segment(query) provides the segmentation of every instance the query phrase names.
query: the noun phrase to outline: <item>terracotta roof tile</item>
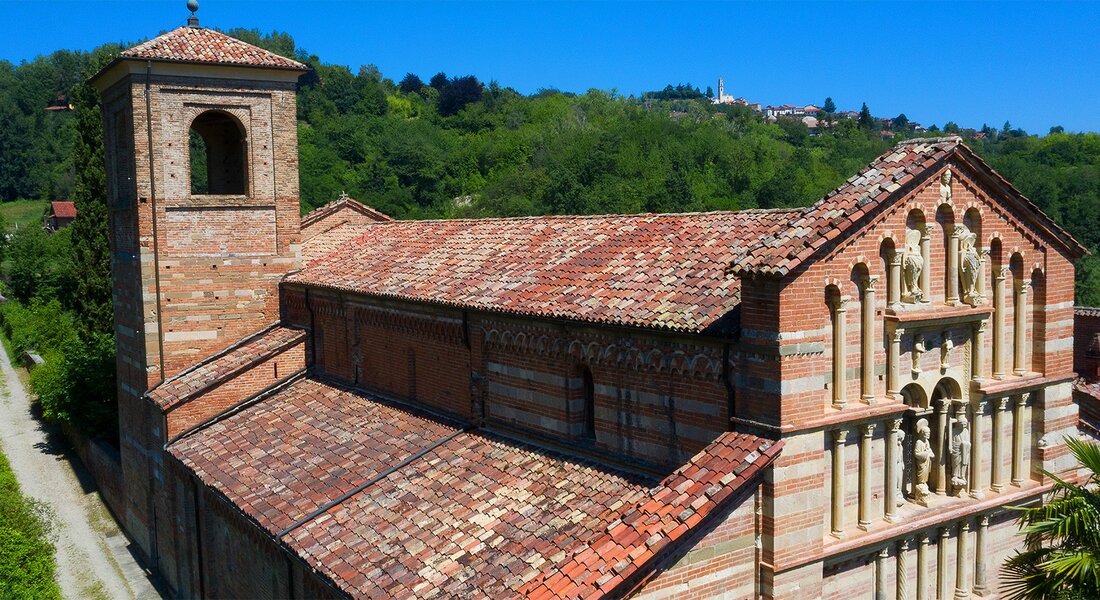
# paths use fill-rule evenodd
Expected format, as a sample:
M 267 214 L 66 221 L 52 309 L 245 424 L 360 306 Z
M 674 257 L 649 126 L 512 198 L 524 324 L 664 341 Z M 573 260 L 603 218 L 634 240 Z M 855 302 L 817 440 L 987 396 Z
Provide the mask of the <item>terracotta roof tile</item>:
M 1095 317 L 1100 317 L 1100 308 L 1090 307 L 1078 306 L 1074 308 L 1074 316 Z
M 309 265 L 318 261 L 338 250 L 345 247 L 348 243 L 361 237 L 365 232 L 368 226 L 354 223 L 342 223 L 322 233 L 302 241 L 301 254 L 304 264 Z
M 129 58 L 196 63 L 211 63 L 299 70 L 306 70 L 305 64 L 286 58 L 211 29 L 198 27 L 184 26 L 171 31 L 122 52 L 119 58 Z
M 342 194 L 339 198 L 322 206 L 317 208 L 301 217 L 301 226 L 306 227 L 332 214 L 345 209 L 354 210 L 363 214 L 376 221 L 392 221 L 393 218 L 352 198 L 346 194 Z
M 51 215 L 58 218 L 75 218 L 77 215 L 77 211 L 74 202 L 68 201 L 53 201 L 51 204 Z
M 587 459 L 570 457 L 484 431 L 464 432 L 454 424 L 317 380 L 302 379 L 225 419 L 169 445 L 169 451 L 205 483 L 220 492 L 274 537 L 303 516 L 359 490 L 283 535 L 281 541 L 339 587 L 354 596 L 411 598 L 516 595 L 561 597 L 562 590 L 608 590 L 639 574 L 639 568 L 693 529 L 773 459 L 780 445 L 745 434 L 725 433 L 689 462 L 660 482 L 651 477 L 624 473 Z
M 161 408 L 167 411 L 213 384 L 225 378 L 241 372 L 305 339 L 305 331 L 274 324 L 211 356 L 180 373 L 167 379 L 149 391 L 146 396 Z
M 685 331 L 702 331 L 739 303 L 739 280 L 724 274 L 724 268 L 760 239 L 776 235 L 797 210 L 698 213 L 594 216 L 562 216 L 467 220 L 399 221 L 367 225 L 359 238 L 339 244 L 343 247 L 286 278 L 290 282 L 381 296 L 507 312 Z

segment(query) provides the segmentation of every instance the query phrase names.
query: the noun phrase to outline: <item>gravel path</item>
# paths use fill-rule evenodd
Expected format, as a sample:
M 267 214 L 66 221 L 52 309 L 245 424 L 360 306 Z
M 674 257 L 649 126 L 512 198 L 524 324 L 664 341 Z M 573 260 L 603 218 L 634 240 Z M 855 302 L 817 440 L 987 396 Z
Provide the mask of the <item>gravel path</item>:
M 29 395 L 4 350 L 0 348 L 0 448 L 7 457 L 24 493 L 45 503 L 50 507 L 54 524 L 53 537 L 57 548 L 58 578 L 64 597 L 71 599 L 96 598 L 160 598 L 148 579 L 127 548 L 129 543 L 98 496 L 94 482 L 57 428 L 36 418 L 32 411 Z

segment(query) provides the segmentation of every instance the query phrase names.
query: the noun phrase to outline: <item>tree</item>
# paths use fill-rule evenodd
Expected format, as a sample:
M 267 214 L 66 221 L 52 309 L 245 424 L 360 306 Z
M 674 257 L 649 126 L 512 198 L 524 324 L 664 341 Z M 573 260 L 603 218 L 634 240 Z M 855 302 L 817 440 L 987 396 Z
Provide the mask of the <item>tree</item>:
M 960 128 L 956 122 L 952 121 L 948 121 L 945 125 L 943 129 L 945 133 L 951 134 L 955 134 L 959 132 Z
M 1065 130 L 1063 126 L 1058 125 L 1056 126 L 1052 126 L 1049 130 L 1049 134 L 1060 134 L 1065 132 Z
M 832 114 L 836 113 L 837 108 L 835 103 L 831 97 L 827 97 L 824 102 L 822 108 L 823 112 L 827 114 Z
M 449 82 L 447 75 L 443 72 L 439 72 L 430 79 L 429 86 L 439 91 L 441 91 L 448 86 Z
M 908 129 L 909 125 L 909 121 L 905 114 L 903 113 L 897 116 L 893 121 L 893 128 L 898 131 L 904 131 Z
M 858 120 L 858 124 L 860 128 L 868 130 L 873 128 L 874 124 L 874 120 L 865 101 L 862 105 Z
M 410 72 L 406 74 L 404 78 L 399 82 L 398 89 L 403 93 L 415 93 L 420 92 L 424 85 L 423 81 L 416 75 Z
M 1081 468 L 1088 472 L 1085 481 L 1078 483 L 1067 482 L 1048 472 L 1043 472 L 1053 480 L 1054 487 L 1043 506 L 1019 508 L 1020 514 L 1018 521 L 1025 539 L 1025 547 L 1007 560 L 1002 567 L 1002 592 L 1011 600 L 1090 598 L 1100 598 L 1100 493 L 1095 489 L 1100 483 L 1100 447 L 1071 437 L 1066 437 L 1065 442 Z
M 75 289 L 73 303 L 81 336 L 87 338 L 96 333 L 109 334 L 113 332 L 112 289 L 108 232 L 108 215 L 103 150 L 103 135 L 98 92 L 84 81 L 74 86 L 71 96 L 76 114 L 77 137 L 72 150 L 75 181 L 72 199 L 77 209 L 77 216 L 70 228 L 71 242 L 70 246 L 71 276 Z M 98 64 L 107 64 L 111 56 L 104 51 L 93 61 L 89 74 L 94 73 Z
M 447 116 L 456 114 L 469 104 L 481 99 L 483 92 L 483 87 L 476 77 L 469 75 L 451 80 L 447 86 L 441 91 L 438 108 L 440 115 Z
M 712 86 L 707 86 L 705 94 L 707 98 L 711 98 L 715 97 L 715 95 Z

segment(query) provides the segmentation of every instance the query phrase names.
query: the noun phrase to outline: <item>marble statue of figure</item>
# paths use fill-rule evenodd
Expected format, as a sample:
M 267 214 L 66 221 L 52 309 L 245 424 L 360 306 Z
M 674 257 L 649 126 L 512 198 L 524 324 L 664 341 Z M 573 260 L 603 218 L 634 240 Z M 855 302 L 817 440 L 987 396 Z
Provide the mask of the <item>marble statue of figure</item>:
M 916 422 L 915 433 L 916 437 L 913 447 L 913 460 L 915 480 L 913 499 L 920 504 L 928 505 L 926 499 L 929 493 L 928 481 L 931 469 L 932 461 L 935 457 L 930 441 L 930 429 L 927 419 L 921 418 Z
M 959 254 L 960 276 L 963 302 L 975 306 L 985 303 L 979 288 L 982 259 L 976 246 L 978 237 L 964 225 L 957 225 L 956 230 L 959 241 Z
M 894 480 L 892 483 L 896 491 L 897 507 L 904 505 L 903 494 L 904 468 L 903 443 L 905 436 L 904 431 L 898 431 L 896 435 L 896 445 L 894 453 L 895 461 L 895 467 L 893 472 Z
M 966 415 L 960 415 L 955 423 L 956 430 L 951 440 L 950 449 L 952 472 L 951 482 L 955 489 L 955 495 L 959 494 L 966 488 L 970 458 L 971 444 Z
M 940 181 L 940 200 L 941 204 L 950 203 L 952 198 L 951 182 L 952 176 L 951 170 L 947 169 L 941 176 Z
M 911 372 L 914 377 L 921 373 L 920 363 L 921 357 L 926 350 L 925 339 L 923 335 L 919 333 L 914 336 L 911 354 L 912 358 L 912 363 Z
M 921 251 L 920 245 L 922 234 L 919 230 L 909 230 L 906 234 L 906 245 L 902 260 L 902 266 L 903 274 L 902 281 L 904 289 L 902 297 L 905 302 L 915 303 L 923 300 L 923 292 L 920 286 L 921 273 L 924 267 L 924 261 Z
M 941 351 L 941 362 L 940 366 L 941 370 L 947 370 L 949 366 L 949 355 L 950 351 L 953 347 L 953 342 L 949 332 L 944 332 L 940 349 Z

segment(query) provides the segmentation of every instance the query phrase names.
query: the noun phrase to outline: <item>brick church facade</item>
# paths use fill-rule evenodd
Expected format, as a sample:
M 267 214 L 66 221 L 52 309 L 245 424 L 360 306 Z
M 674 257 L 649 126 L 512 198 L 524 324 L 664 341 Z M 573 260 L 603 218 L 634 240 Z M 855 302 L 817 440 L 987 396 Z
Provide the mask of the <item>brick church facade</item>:
M 299 218 L 295 85 L 305 66 L 194 24 L 127 50 L 92 80 L 102 94 L 111 229 L 125 506 L 115 507 L 127 531 L 175 594 L 184 597 L 898 598 L 996 597 L 999 563 L 1020 544 L 1009 506 L 1038 502 L 1051 483 L 1041 470 L 1060 471 L 1073 464 L 1062 439 L 1078 430 L 1073 401 L 1073 260 L 1085 250 L 954 137 L 904 141 L 809 208 L 663 215 L 570 216 L 471 220 L 395 221 L 348 198 Z M 199 187 L 191 170 L 192 132 L 203 139 L 208 167 Z

